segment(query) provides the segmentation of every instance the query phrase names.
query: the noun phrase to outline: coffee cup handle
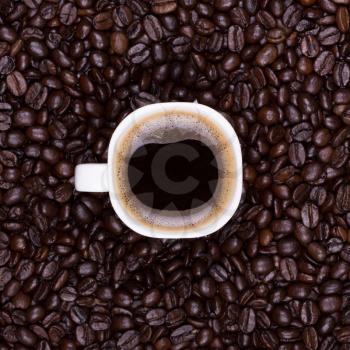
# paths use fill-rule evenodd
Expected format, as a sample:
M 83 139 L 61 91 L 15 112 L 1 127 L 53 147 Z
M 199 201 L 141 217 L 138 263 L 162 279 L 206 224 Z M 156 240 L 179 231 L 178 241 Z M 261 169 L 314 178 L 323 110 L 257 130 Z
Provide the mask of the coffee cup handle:
M 91 163 L 89 164 L 81 164 L 75 167 L 75 187 L 77 191 L 88 192 L 109 192 L 108 183 L 108 164 Z

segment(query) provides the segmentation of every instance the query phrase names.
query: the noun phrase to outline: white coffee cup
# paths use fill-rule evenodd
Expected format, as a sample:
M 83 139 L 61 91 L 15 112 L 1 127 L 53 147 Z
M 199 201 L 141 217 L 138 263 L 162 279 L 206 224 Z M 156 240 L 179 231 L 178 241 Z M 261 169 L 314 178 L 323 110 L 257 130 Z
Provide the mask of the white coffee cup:
M 91 163 L 78 165 L 75 169 L 75 187 L 77 191 L 90 192 L 109 192 L 110 200 L 113 207 L 117 215 L 129 228 L 142 235 L 155 238 L 194 238 L 208 235 L 218 230 L 226 224 L 232 217 L 238 206 L 240 201 L 242 190 L 242 156 L 240 144 L 237 136 L 231 124 L 218 112 L 207 106 L 195 103 L 179 102 L 170 102 L 153 104 L 142 107 L 134 111 L 123 120 L 121 122 L 115 130 L 110 141 L 108 151 L 108 164 L 103 164 Z M 232 174 L 234 174 L 235 180 L 230 191 L 230 196 L 223 209 L 215 216 L 201 225 L 201 224 L 179 229 L 175 228 L 158 227 L 157 225 L 148 225 L 131 214 L 121 201 L 113 178 L 114 174 L 113 165 L 116 157 L 116 153 L 123 145 L 123 135 L 128 133 L 139 123 L 148 117 L 154 115 L 175 113 L 176 111 L 205 116 L 226 138 L 226 143 L 230 149 L 234 158 Z

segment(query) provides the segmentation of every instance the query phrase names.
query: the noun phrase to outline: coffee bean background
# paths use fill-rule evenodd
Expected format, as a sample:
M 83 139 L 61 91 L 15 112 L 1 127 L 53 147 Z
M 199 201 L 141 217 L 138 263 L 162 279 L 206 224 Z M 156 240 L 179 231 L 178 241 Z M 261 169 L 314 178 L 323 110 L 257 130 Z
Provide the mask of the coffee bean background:
M 349 0 L 49 0 L 0 0 L 0 349 L 119 350 L 214 349 L 347 350 L 350 345 L 350 85 Z M 191 101 L 195 99 L 220 111 L 233 123 L 241 142 L 244 162 L 244 189 L 240 206 L 233 219 L 221 231 L 206 238 L 184 241 L 147 239 L 127 229 L 114 214 L 106 194 L 76 193 L 73 185 L 74 167 L 79 163 L 106 162 L 109 139 L 119 122 L 135 108 L 161 101 Z

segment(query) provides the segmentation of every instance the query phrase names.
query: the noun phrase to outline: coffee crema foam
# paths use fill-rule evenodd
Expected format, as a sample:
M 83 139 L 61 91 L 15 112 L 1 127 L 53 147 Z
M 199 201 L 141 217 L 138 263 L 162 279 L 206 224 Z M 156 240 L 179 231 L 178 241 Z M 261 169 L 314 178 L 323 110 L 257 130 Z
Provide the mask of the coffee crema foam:
M 157 230 L 174 232 L 188 230 L 205 226 L 214 222 L 217 217 L 224 212 L 233 195 L 236 183 L 236 176 L 237 162 L 229 139 L 209 117 L 199 113 L 191 113 L 179 110 L 162 112 L 140 118 L 121 136 L 115 147 L 113 163 L 113 184 L 120 204 L 132 220 L 136 220 L 141 224 Z M 128 179 L 128 168 L 129 160 L 137 148 L 149 143 L 173 143 L 182 141 L 187 139 L 197 140 L 207 145 L 213 152 L 217 160 L 218 172 L 218 180 L 216 188 L 210 200 L 193 209 L 183 210 L 160 210 L 149 207 L 143 204 L 132 191 Z

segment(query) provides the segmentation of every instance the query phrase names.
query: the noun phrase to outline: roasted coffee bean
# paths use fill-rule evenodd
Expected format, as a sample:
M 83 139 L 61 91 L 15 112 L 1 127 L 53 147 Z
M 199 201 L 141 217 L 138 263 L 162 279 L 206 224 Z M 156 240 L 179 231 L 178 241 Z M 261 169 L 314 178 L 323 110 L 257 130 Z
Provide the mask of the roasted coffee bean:
M 317 261 L 321 261 L 322 262 L 326 257 L 326 251 L 324 247 L 318 243 L 317 242 L 313 242 L 308 245 L 308 251 L 311 257 Z
M 264 67 L 274 62 L 277 58 L 278 54 L 277 50 L 275 46 L 271 44 L 267 44 L 259 50 L 256 56 L 256 64 L 259 66 Z
M 95 331 L 104 331 L 110 328 L 111 321 L 109 317 L 107 315 L 99 313 L 95 313 L 90 316 L 90 322 L 89 322 L 91 329 L 93 329 Z
M 76 21 L 77 17 L 77 8 L 73 5 L 75 4 L 71 3 L 67 2 L 69 3 L 64 4 L 61 9 L 59 14 L 59 18 L 61 23 L 68 26 L 73 24 Z
M 332 52 L 328 51 L 322 51 L 317 57 L 314 63 L 314 69 L 319 75 L 323 76 L 331 73 L 335 63 L 335 58 Z
M 273 264 L 272 260 L 268 257 L 264 257 L 262 256 L 260 257 L 254 258 L 252 261 L 252 271 L 256 274 L 261 274 L 265 275 L 272 271 L 273 269 Z
M 335 295 L 331 295 L 329 296 L 322 296 L 319 301 L 319 305 L 321 312 L 326 313 L 331 313 L 336 312 L 340 309 L 341 305 L 341 299 L 339 296 Z
M 92 329 L 86 324 L 82 325 L 80 325 L 76 327 L 75 332 L 75 336 L 77 343 L 81 346 L 87 346 L 92 344 L 94 340 L 95 337 Z
M 27 90 L 27 83 L 22 74 L 18 71 L 13 72 L 7 76 L 6 81 L 7 87 L 11 93 L 15 96 L 21 96 L 25 94 Z
M 218 264 L 215 264 L 210 267 L 209 272 L 210 275 L 215 281 L 219 282 L 223 282 L 227 279 L 228 275 L 226 270 L 225 269 L 225 268 Z
M 24 0 L 25 5 L 30 8 L 33 9 L 37 9 L 40 5 L 42 2 L 42 0 Z
M 159 301 L 160 301 L 161 295 L 160 291 L 158 289 L 155 289 L 147 291 L 143 296 L 142 299 L 143 306 L 150 307 L 158 305 Z
M 301 44 L 301 49 L 303 54 L 308 57 L 315 57 L 319 54 L 320 50 L 320 46 L 319 43 L 315 37 L 316 36 L 311 35 L 307 35 L 302 39 Z
M 336 195 L 336 204 L 339 210 L 344 211 L 349 211 L 350 205 L 350 185 L 346 184 L 342 184 L 338 189 Z
M 306 164 L 303 169 L 301 175 L 306 182 L 313 182 L 318 180 L 321 176 L 323 170 L 321 164 L 317 162 L 309 162 L 311 163 Z
M 302 166 L 305 162 L 306 157 L 306 153 L 304 147 L 302 143 L 299 143 L 295 142 L 290 145 L 288 153 L 290 161 L 294 166 L 298 167 Z
M 350 339 L 350 327 L 348 326 L 347 326 L 340 328 L 336 333 L 336 339 L 341 343 L 348 343 Z
M 10 129 L 12 122 L 11 123 L 11 118 L 8 114 L 0 112 L 0 131 L 5 131 Z
M 128 6 L 122 5 L 120 6 L 118 6 L 113 12 L 113 19 L 116 24 L 120 27 L 123 27 L 128 25 L 132 22 L 133 16 L 133 14 L 131 10 Z
M 36 110 L 40 110 L 42 106 L 46 100 L 48 95 L 48 88 L 39 83 L 33 83 L 28 89 L 25 96 L 25 101 L 27 105 Z
M 162 38 L 163 34 L 163 30 L 161 24 L 158 19 L 158 18 L 152 15 L 147 15 L 143 20 L 143 25 L 146 33 L 152 41 L 160 41 Z
M 298 23 L 300 20 L 302 16 L 302 11 L 303 11 L 302 7 L 297 4 L 292 4 L 286 8 L 283 14 L 283 18 L 282 18 L 284 25 L 285 25 L 290 28 L 295 27 Z
M 128 50 L 128 56 L 132 63 L 137 64 L 141 63 L 147 59 L 149 57 L 150 53 L 149 49 L 143 44 L 140 43 L 132 47 Z
M 124 33 L 120 32 L 113 32 L 111 36 L 111 47 L 114 52 L 119 55 L 121 55 L 127 51 L 128 47 L 128 39 L 126 35 Z
M 322 45 L 327 46 L 336 44 L 339 40 L 340 36 L 340 34 L 339 30 L 335 27 L 326 27 L 325 29 L 320 31 L 318 34 L 318 38 L 321 44 Z
M 281 260 L 280 265 L 280 271 L 283 278 L 288 281 L 292 281 L 297 279 L 298 271 L 297 265 L 294 259 L 290 258 L 285 258 Z
M 196 22 L 195 25 L 195 29 L 198 34 L 206 36 L 210 36 L 209 35 L 214 33 L 215 29 L 215 27 L 213 23 L 208 19 L 203 18 L 199 18 Z
M 241 27 L 237 25 L 232 25 L 228 30 L 228 47 L 230 51 L 237 52 L 241 52 L 244 46 L 244 35 L 243 31 Z
M 317 225 L 319 221 L 319 211 L 317 207 L 317 206 L 310 202 L 306 202 L 301 211 L 301 215 L 303 223 L 306 227 L 311 228 L 315 228 Z
M 42 41 L 38 40 L 30 40 L 27 48 L 29 54 L 35 58 L 37 58 L 39 59 L 47 56 L 48 52 L 48 50 L 47 48 Z
M 338 28 L 341 32 L 345 33 L 349 30 L 350 26 L 350 20 L 348 8 L 345 6 L 340 6 L 337 8 L 336 15 L 336 23 Z
M 304 122 L 294 126 L 291 130 L 291 135 L 294 140 L 297 141 L 301 142 L 310 140 L 313 133 L 313 130 L 312 125 L 306 122 Z
M 12 277 L 12 273 L 10 269 L 6 267 L 0 267 L 0 289 L 1 291 L 4 290 L 4 289 L 7 284 L 11 279 Z
M 312 325 L 316 324 L 320 316 L 320 312 L 318 307 L 316 303 L 310 300 L 307 300 L 302 304 L 300 317 L 303 323 L 307 325 Z
M 73 322 L 80 325 L 81 324 L 85 323 L 85 322 L 87 319 L 88 315 L 87 310 L 77 305 L 75 306 L 73 306 L 70 310 L 70 316 Z
M 140 337 L 138 332 L 134 330 L 129 330 L 122 334 L 117 343 L 117 346 L 121 349 L 129 350 L 133 349 L 138 345 L 140 341 Z
M 115 317 L 114 317 L 112 321 L 112 327 L 117 331 L 123 331 L 127 330 L 132 329 L 134 325 L 131 317 L 127 315 L 119 315 Z
M 151 326 L 159 326 L 163 324 L 164 324 L 165 320 L 166 311 L 163 309 L 155 309 L 148 311 L 146 315 L 145 316 L 146 322 Z
M 278 241 L 277 248 L 280 255 L 285 256 L 292 256 L 298 253 L 299 249 L 300 248 L 298 243 L 295 239 L 286 237 Z
M 256 326 L 256 318 L 255 311 L 251 308 L 244 308 L 240 314 L 239 319 L 240 329 L 245 333 L 249 333 L 253 332 Z
M 280 326 L 286 326 L 290 324 L 291 318 L 291 314 L 288 309 L 285 308 L 280 306 L 277 306 L 273 311 L 272 316 L 273 320 Z
M 19 329 L 17 331 L 17 337 L 19 342 L 24 345 L 27 346 L 33 347 L 36 344 L 37 338 L 36 336 L 32 331 L 25 327 L 19 327 Z
M 13 71 L 15 67 L 15 63 L 12 57 L 8 56 L 4 56 L 0 58 L 0 74 L 4 75 L 8 75 L 9 74 Z
M 109 30 L 113 25 L 113 21 L 110 10 L 105 12 L 102 12 L 96 15 L 93 19 L 93 27 L 97 30 Z
M 177 6 L 177 2 L 173 0 L 154 0 L 152 3 L 152 11 L 156 14 L 165 14 L 170 13 L 176 10 Z
M 170 339 L 172 343 L 176 345 L 188 342 L 194 339 L 196 333 L 194 330 L 192 325 L 187 324 L 182 326 L 175 329 L 170 335 Z
M 10 26 L 2 25 L 1 24 L 0 31 L 0 40 L 8 42 L 12 44 L 16 41 L 17 37 L 16 31 L 12 28 Z
M 318 335 L 314 327 L 306 327 L 303 332 L 303 341 L 307 348 L 310 349 L 318 349 Z

